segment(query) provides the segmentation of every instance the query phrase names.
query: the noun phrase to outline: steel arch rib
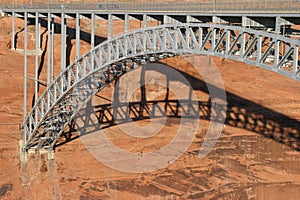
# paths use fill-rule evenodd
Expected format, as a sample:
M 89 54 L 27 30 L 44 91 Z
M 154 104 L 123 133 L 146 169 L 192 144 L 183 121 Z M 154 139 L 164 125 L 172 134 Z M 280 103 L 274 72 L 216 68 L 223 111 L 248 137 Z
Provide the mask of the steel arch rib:
M 274 34 L 235 26 L 229 26 L 212 24 L 192 23 L 185 23 L 181 24 L 172 24 L 149 27 L 122 34 L 105 42 L 100 44 L 85 54 L 70 65 L 63 71 L 59 75 L 47 89 L 43 93 L 25 120 L 23 126 L 26 132 L 23 150 L 39 147 L 53 147 L 67 125 L 74 117 L 81 106 L 90 99 L 93 95 L 116 77 L 120 76 L 129 70 L 133 69 L 137 66 L 158 60 L 169 54 L 169 56 L 188 53 L 212 55 L 231 59 L 247 63 L 283 74 L 293 79 L 300 80 L 300 73 L 298 63 L 298 48 L 300 45 L 300 41 Z M 47 143 L 39 143 L 42 139 Z M 86 88 L 80 92 L 81 87 Z

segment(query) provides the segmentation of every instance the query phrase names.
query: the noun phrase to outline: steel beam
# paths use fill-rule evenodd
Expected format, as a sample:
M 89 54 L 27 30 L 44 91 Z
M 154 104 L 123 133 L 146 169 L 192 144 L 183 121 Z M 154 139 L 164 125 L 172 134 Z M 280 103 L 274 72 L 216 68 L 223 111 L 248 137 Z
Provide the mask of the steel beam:
M 76 59 L 79 58 L 80 54 L 80 14 L 78 13 L 76 13 Z
M 280 42 L 281 41 L 275 40 L 275 44 L 273 45 L 275 45 L 274 58 L 274 63 L 273 70 L 276 71 L 277 71 L 278 67 L 279 68 L 278 64 L 279 60 L 279 50 L 280 46 L 279 48 Z
M 143 14 L 143 28 L 146 28 L 147 26 L 147 15 L 145 14 Z
M 92 13 L 91 16 L 91 49 L 93 49 L 95 45 L 95 13 Z
M 242 57 L 244 57 L 245 49 L 246 39 L 246 35 L 244 31 L 243 31 L 239 34 L 241 34 L 241 38 L 240 51 L 240 57 L 244 58 Z
M 126 13 L 124 17 L 124 31 L 125 33 L 128 32 L 129 28 L 129 15 Z
M 213 51 L 215 47 L 216 43 L 216 29 L 215 28 L 211 28 L 214 29 L 212 31 L 211 46 L 211 51 Z
M 91 49 L 94 49 L 95 45 L 95 13 L 92 13 L 91 16 Z M 92 64 L 91 68 L 94 69 L 95 59 L 94 53 L 93 55 L 92 53 L 92 58 L 91 62 Z
M 26 12 L 24 12 L 24 121 L 26 120 L 27 114 L 27 27 L 28 13 Z M 24 135 L 23 140 L 24 144 L 26 144 L 27 136 L 26 138 L 27 132 L 27 131 L 25 127 L 24 128 Z
M 262 49 L 262 36 L 261 35 L 257 35 L 257 42 L 258 40 L 257 45 L 257 57 L 256 62 L 259 63 L 260 63 L 261 56 L 262 52 L 261 53 Z
M 66 65 L 66 21 L 65 14 L 63 11 L 61 14 L 61 71 L 63 71 L 65 69 Z
M 51 78 L 50 78 L 52 83 L 53 79 L 54 81 L 55 75 L 54 68 L 54 64 L 55 60 L 54 59 L 54 55 L 55 51 L 54 50 L 55 34 L 55 22 L 53 17 L 51 13 Z
M 296 78 L 298 70 L 300 69 L 298 69 L 299 57 L 299 46 L 294 46 L 293 59 L 293 69 L 294 77 L 292 78 Z
M 15 50 L 16 49 L 15 38 L 15 12 L 12 12 L 12 36 L 11 49 Z
M 228 58 L 229 54 L 230 46 L 231 40 L 230 42 L 231 38 L 231 31 L 227 29 L 228 30 L 223 30 L 226 31 L 226 36 L 225 51 L 225 57 Z
M 38 73 L 39 63 L 39 55 L 40 39 L 40 21 L 39 14 L 37 11 L 35 14 L 35 33 L 36 31 L 35 39 L 36 43 L 35 50 L 35 103 L 37 102 L 38 98 L 38 89 L 39 85 L 38 81 L 39 77 Z
M 48 88 L 51 82 L 51 47 L 50 49 L 51 41 L 51 14 L 52 13 L 48 12 L 47 17 L 47 54 L 48 52 L 47 59 L 47 86 Z
M 282 21 L 282 18 L 278 16 L 277 15 L 275 22 L 275 32 L 276 34 L 280 34 L 281 25 Z
M 112 31 L 113 33 L 112 29 L 113 23 L 112 14 L 108 14 L 108 34 L 107 38 L 110 39 L 112 38 Z

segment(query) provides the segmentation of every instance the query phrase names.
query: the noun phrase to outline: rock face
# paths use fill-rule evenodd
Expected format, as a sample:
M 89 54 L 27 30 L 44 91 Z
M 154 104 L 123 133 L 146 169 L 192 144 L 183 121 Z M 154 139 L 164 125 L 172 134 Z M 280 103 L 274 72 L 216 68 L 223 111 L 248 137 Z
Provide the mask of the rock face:
M 297 199 L 300 195 L 300 153 L 298 147 L 299 143 L 300 97 L 300 83 L 272 72 L 241 63 L 212 57 L 211 62 L 216 65 L 222 77 L 227 94 L 228 107 L 226 124 L 216 144 L 206 157 L 199 159 L 199 151 L 209 128 L 209 115 L 210 99 L 203 78 L 194 67 L 181 56 L 160 61 L 181 73 L 189 83 L 198 101 L 200 117 L 197 121 L 200 125 L 195 130 L 193 141 L 184 152 L 179 152 L 179 158 L 156 170 L 148 171 L 146 167 L 135 173 L 131 173 L 118 170 L 125 165 L 137 166 L 126 157 L 120 161 L 117 154 L 105 154 L 115 165 L 109 165 L 86 149 L 81 139 L 76 137 L 77 133 L 73 132 L 67 141 L 63 137 L 55 153 L 55 160 L 47 161 L 45 154 L 30 154 L 26 165 L 19 162 L 19 149 L 18 142 L 23 135 L 18 126 L 22 123 L 23 95 L 23 54 L 10 50 L 7 45 L 11 37 L 7 30 L 10 30 L 9 18 L 2 18 L 0 24 L 0 98 L 0 199 L 289 199 Z M 113 145 L 142 157 L 169 145 L 180 131 L 181 118 L 184 114 L 184 102 L 179 109 L 177 101 L 188 99 L 189 89 L 186 84 L 175 79 L 169 74 L 154 70 L 148 66 L 128 73 L 121 78 L 118 84 L 112 84 L 99 93 L 90 104 L 95 106 L 93 112 L 99 118 L 94 118 L 99 124 L 89 121 L 92 133 L 102 132 Z M 119 113 L 127 108 L 132 121 L 121 120 L 118 114 L 115 121 L 111 120 L 115 109 Z M 165 162 L 163 155 L 158 155 L 147 161 L 154 165 Z M 33 99 L 33 82 L 28 81 L 28 103 Z M 34 56 L 29 56 L 29 75 L 34 75 Z M 124 106 L 113 107 L 117 101 L 128 103 Z M 149 137 L 134 137 L 130 134 L 146 135 L 152 133 Z M 88 45 L 82 41 L 82 51 L 89 49 Z M 56 63 L 59 68 L 59 54 L 58 50 Z M 104 152 L 106 146 L 100 146 L 99 151 Z M 184 130 L 187 135 L 195 129 Z M 46 76 L 43 72 L 40 78 L 44 81 Z M 59 44 L 60 39 L 57 35 L 55 43 Z M 71 58 L 74 53 L 74 47 L 70 52 Z M 134 87 L 141 84 L 146 82 L 145 86 Z M 169 85 L 174 90 L 167 90 Z M 22 40 L 20 32 L 20 46 Z M 18 21 L 21 28 L 22 22 Z M 210 59 L 203 56 L 204 60 Z

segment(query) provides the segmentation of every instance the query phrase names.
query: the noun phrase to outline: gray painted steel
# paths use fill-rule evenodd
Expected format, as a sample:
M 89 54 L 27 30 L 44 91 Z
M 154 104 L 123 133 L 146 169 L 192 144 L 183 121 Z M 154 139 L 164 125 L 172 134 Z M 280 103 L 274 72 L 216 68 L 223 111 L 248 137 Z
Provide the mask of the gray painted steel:
M 25 149 L 41 147 L 52 149 L 69 122 L 75 117 L 79 109 L 98 91 L 113 80 L 127 72 L 149 62 L 154 62 L 165 57 L 187 54 L 200 54 L 216 56 L 227 58 L 247 63 L 283 74 L 294 79 L 300 80 L 300 70 L 298 64 L 298 49 L 300 45 L 300 41 L 294 40 L 283 36 L 236 26 L 228 26 L 212 24 L 194 23 L 186 23 L 184 24 L 170 24 L 152 27 L 144 28 L 120 35 L 100 44 L 67 67 L 60 74 L 46 90 L 42 95 L 25 120 L 23 127 L 26 131 L 25 136 Z M 279 49 L 283 44 L 285 51 Z M 43 144 L 38 143 L 43 137 Z
M 47 61 L 47 88 L 50 85 L 51 81 L 51 14 L 50 11 L 47 15 L 47 54 L 48 52 Z
M 24 15 L 24 93 L 23 91 L 24 97 L 24 121 L 26 121 L 27 111 L 27 12 L 25 12 Z M 26 149 L 26 143 L 28 143 L 27 138 L 28 131 L 27 126 L 25 127 L 24 125 L 23 130 L 24 130 L 23 141 L 23 151 L 25 147 Z M 33 121 L 29 121 L 30 123 L 34 123 Z
M 35 14 L 35 33 L 36 31 L 35 40 L 36 44 L 35 55 L 35 81 L 35 103 L 38 99 L 38 88 L 39 80 L 38 82 L 39 77 L 38 76 L 39 60 L 39 55 L 40 39 L 40 21 L 39 14 L 37 11 Z
M 13 11 L 12 16 L 12 43 L 11 47 L 14 51 L 16 49 L 15 44 L 15 14 Z
M 80 14 L 78 13 L 76 13 L 76 59 L 78 59 L 80 55 Z
M 230 2 L 214 1 L 214 3 L 206 2 L 190 2 L 187 4 L 186 2 L 178 3 L 180 2 L 160 3 L 149 3 L 145 2 L 141 3 L 99 3 L 91 4 L 93 3 L 85 4 L 6 4 L 8 5 L 3 4 L 0 6 L 0 10 L 6 11 L 17 10 L 22 12 L 25 10 L 40 10 L 63 11 L 61 10 L 70 11 L 91 11 L 95 10 L 102 11 L 135 12 L 146 12 L 150 13 L 153 12 L 157 13 L 162 12 L 166 13 L 169 12 L 196 12 L 219 13 L 271 13 L 271 14 L 280 12 L 285 13 L 297 13 L 300 9 L 299 5 L 296 1 L 288 0 L 284 1 L 280 0 L 266 0 L 254 2 L 244 0 L 246 1 L 238 2 L 238 3 L 234 1 Z
M 52 16 L 51 23 L 51 82 L 55 79 L 54 74 L 54 52 L 55 54 L 54 49 L 55 33 L 55 26 L 54 19 Z

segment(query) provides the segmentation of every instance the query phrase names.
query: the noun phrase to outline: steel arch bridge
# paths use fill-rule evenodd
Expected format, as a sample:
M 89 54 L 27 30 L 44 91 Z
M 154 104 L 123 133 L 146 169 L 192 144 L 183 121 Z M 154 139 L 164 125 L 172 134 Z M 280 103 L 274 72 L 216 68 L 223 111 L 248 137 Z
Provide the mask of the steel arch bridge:
M 155 62 L 163 58 L 186 54 L 196 54 L 211 55 L 226 58 L 243 62 L 267 69 L 287 76 L 300 81 L 299 52 L 300 41 L 285 37 L 281 35 L 264 32 L 237 26 L 230 26 L 202 23 L 183 23 L 181 24 L 172 24 L 149 27 L 122 34 L 106 41 L 100 44 L 76 60 L 64 70 L 62 71 L 40 97 L 26 118 L 23 125 L 24 131 L 24 137 L 23 150 L 44 148 L 52 150 L 67 126 L 77 114 L 80 108 L 100 90 L 117 78 L 131 70 L 135 69 L 150 62 Z

